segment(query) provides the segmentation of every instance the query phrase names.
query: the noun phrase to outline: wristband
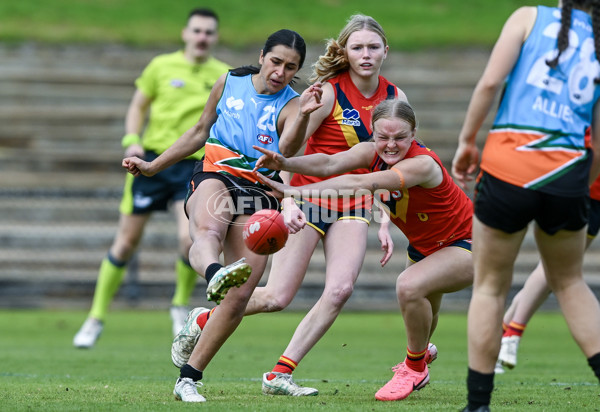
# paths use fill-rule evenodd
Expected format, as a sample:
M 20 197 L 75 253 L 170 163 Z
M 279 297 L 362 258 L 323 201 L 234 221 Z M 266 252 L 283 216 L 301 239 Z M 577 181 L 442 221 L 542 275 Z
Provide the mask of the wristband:
M 127 148 L 132 145 L 141 143 L 141 140 L 138 134 L 133 133 L 129 133 L 122 137 L 121 144 L 123 148 Z
M 400 190 L 404 189 L 405 185 L 405 180 L 403 175 L 401 171 L 396 168 L 393 167 L 389 169 L 393 171 L 399 176 L 401 182 L 400 189 Z

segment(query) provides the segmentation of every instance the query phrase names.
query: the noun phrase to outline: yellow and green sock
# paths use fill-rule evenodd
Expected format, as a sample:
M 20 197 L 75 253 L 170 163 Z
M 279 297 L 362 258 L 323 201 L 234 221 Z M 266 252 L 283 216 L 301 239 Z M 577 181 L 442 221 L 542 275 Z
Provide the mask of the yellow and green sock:
M 112 257 L 109 252 L 106 258 L 102 261 L 99 272 L 94 294 L 93 301 L 89 316 L 102 321 L 105 317 L 109 306 L 115 294 L 119 288 L 123 280 L 126 268 L 126 262 L 121 262 Z
M 188 261 L 183 258 L 181 258 L 176 261 L 175 267 L 176 279 L 175 292 L 172 301 L 172 306 L 188 306 L 192 294 L 195 287 L 198 275 L 197 274 L 190 265 L 189 261 Z

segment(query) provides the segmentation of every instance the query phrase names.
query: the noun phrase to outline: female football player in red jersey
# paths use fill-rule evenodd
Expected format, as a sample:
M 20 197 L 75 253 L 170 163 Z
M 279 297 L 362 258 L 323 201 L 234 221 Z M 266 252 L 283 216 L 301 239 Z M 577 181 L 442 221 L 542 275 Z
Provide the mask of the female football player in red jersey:
M 436 154 L 416 139 L 416 118 L 411 106 L 402 100 L 384 100 L 372 111 L 373 142 L 360 143 L 346 151 L 331 155 L 315 154 L 286 159 L 277 153 L 260 150 L 266 154 L 257 161 L 257 166 L 278 170 L 322 176 L 337 175 L 351 170 L 366 169 L 366 174 L 347 174 L 327 180 L 294 187 L 268 180 L 261 179 L 275 190 L 277 196 L 304 197 L 303 193 L 319 193 L 331 195 L 331 191 L 356 193 L 360 190 L 374 192 L 377 199 L 383 195 L 382 201 L 389 210 L 391 220 L 409 238 L 408 258 L 405 270 L 398 276 L 396 290 L 407 333 L 407 355 L 404 361 L 395 366 L 393 378 L 375 394 L 376 399 L 385 401 L 402 400 L 429 382 L 428 364 L 437 357 L 437 350 L 430 345 L 430 338 L 435 330 L 443 294 L 463 289 L 472 283 L 473 271 L 470 248 L 471 232 L 472 202 L 454 182 Z
M 299 230 L 306 221 L 307 227 L 290 237 L 286 246 L 275 255 L 266 287 L 256 289 L 247 307 L 247 314 L 282 310 L 292 301 L 304 278 L 311 257 L 320 240 L 322 241 L 326 258 L 325 285 L 322 295 L 298 326 L 291 340 L 271 371 L 263 374 L 263 393 L 294 396 L 317 395 L 317 389 L 300 387 L 292 379 L 292 373 L 298 364 L 331 326 L 351 295 L 365 256 L 368 225 L 371 218 L 370 204 L 363 199 L 347 204 L 338 201 L 323 202 L 319 199 L 301 199 L 301 208 L 288 198 L 282 205 L 284 214 L 291 223 L 299 215 Z M 331 39 L 327 44 L 326 51 L 313 66 L 313 75 L 310 80 L 323 83 L 322 107 L 310 115 L 305 154 L 318 153 L 332 154 L 346 151 L 357 144 L 371 138 L 371 111 L 381 100 L 397 97 L 405 100 L 406 96 L 400 89 L 379 74 L 388 51 L 387 39 L 381 26 L 370 16 L 356 15 L 350 18 L 336 40 Z M 384 265 L 391 253 L 392 242 L 386 225 L 378 234 L 387 253 L 381 261 Z M 295 174 L 290 182 L 293 186 L 330 178 Z M 355 173 L 365 173 L 364 169 Z

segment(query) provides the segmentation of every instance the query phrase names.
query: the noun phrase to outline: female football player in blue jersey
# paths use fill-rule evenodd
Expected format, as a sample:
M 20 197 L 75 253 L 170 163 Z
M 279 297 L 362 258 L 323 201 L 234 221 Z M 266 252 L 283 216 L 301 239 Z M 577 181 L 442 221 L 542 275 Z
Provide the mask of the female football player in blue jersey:
M 467 411 L 488 411 L 493 387 L 494 369 L 500 346 L 502 317 L 507 294 L 512 282 L 513 265 L 530 222 L 535 220 L 534 234 L 548 282 L 557 298 L 572 334 L 598 378 L 600 378 L 600 305 L 583 278 L 582 268 L 589 211 L 589 186 L 600 170 L 600 128 L 596 127 L 600 117 L 600 67 L 598 55 L 600 48 L 600 2 L 588 0 L 564 0 L 555 8 L 542 6 L 518 8 L 508 19 L 492 52 L 487 66 L 474 91 L 459 138 L 459 144 L 453 162 L 453 172 L 459 183 L 464 186 L 478 166 L 479 152 L 476 146 L 476 136 L 499 90 L 503 89 L 500 105 L 481 157 L 481 172 L 478 178 L 474 203 L 473 234 L 474 286 L 468 314 L 469 365 L 467 381 L 468 395 Z M 591 126 L 593 145 L 585 137 L 585 130 Z
M 253 145 L 269 148 L 285 156 L 292 156 L 301 148 L 310 112 L 320 108 L 321 89 L 319 83 L 309 87 L 300 97 L 289 85 L 303 65 L 306 52 L 304 40 L 298 33 L 290 30 L 281 30 L 274 33 L 267 39 L 259 58 L 260 67 L 246 66 L 233 70 L 219 78 L 213 88 L 204 111 L 199 121 L 160 156 L 150 163 L 136 157 L 123 159 L 123 166 L 135 175 L 152 175 L 204 147 L 206 159 L 197 163 L 185 207 L 190 220 L 190 232 L 193 242 L 190 252 L 190 262 L 195 270 L 206 277 L 208 298 L 221 304 L 200 335 L 194 330 L 200 328 L 195 322 L 199 308 L 189 313 L 186 324 L 173 343 L 174 347 L 184 346 L 193 352 L 181 363 L 180 358 L 172 357 L 175 364 L 182 367 L 174 391 L 176 398 L 188 402 L 204 402 L 205 398 L 197 392 L 203 371 L 220 348 L 241 322 L 248 300 L 261 277 L 267 262 L 267 257 L 253 253 L 244 244 L 242 233 L 244 222 L 257 210 L 265 208 L 277 209 L 280 205 L 276 199 L 266 194 L 266 187 L 259 183 L 252 172 L 256 159 L 262 154 Z M 278 172 L 260 169 L 266 175 L 278 180 Z M 219 263 L 220 253 L 224 253 L 225 267 Z

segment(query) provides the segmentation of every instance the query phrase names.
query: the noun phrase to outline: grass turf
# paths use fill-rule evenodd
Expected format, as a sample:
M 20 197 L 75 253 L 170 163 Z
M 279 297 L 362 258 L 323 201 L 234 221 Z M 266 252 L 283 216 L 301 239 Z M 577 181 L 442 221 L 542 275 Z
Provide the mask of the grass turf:
M 329 332 L 300 364 L 294 375 L 299 384 L 319 388 L 320 396 L 300 398 L 262 396 L 260 379 L 263 373 L 271 368 L 284 349 L 301 317 L 301 313 L 277 313 L 247 317 L 205 371 L 204 386 L 201 391 L 209 400 L 202 409 L 218 411 L 299 411 L 310 410 L 339 411 L 377 411 L 393 410 L 421 411 L 458 410 L 465 405 L 466 349 L 466 318 L 465 314 L 443 313 L 433 340 L 441 353 L 430 369 L 431 383 L 402 402 L 376 402 L 372 396 L 392 375 L 391 366 L 403 359 L 406 342 L 401 317 L 396 313 L 342 313 Z M 72 347 L 72 338 L 86 315 L 82 312 L 37 310 L 16 311 L 0 310 L 0 409 L 9 411 L 32 410 L 56 411 L 97 410 L 157 411 L 186 409 L 193 405 L 173 401 L 172 390 L 178 371 L 170 362 L 170 321 L 167 312 L 145 311 L 120 311 L 109 314 L 104 332 L 96 347 L 90 350 L 79 350 Z M 497 377 L 492 403 L 493 411 L 524 411 L 598 410 L 600 399 L 598 382 L 571 338 L 560 313 L 539 313 L 530 323 L 521 346 L 517 368 Z
M 262 45 L 267 35 L 281 28 L 295 29 L 310 43 L 323 44 L 325 38 L 335 37 L 351 14 L 360 13 L 371 15 L 383 25 L 393 50 L 420 50 L 424 48 L 467 46 L 490 46 L 495 42 L 506 19 L 517 7 L 540 4 L 556 6 L 557 0 L 435 0 L 421 1 L 399 0 L 394 1 L 380 0 L 310 0 L 279 2 L 268 0 L 223 0 L 206 4 L 215 9 L 221 18 L 220 35 L 222 44 L 229 47 L 242 47 Z M 128 0 L 124 1 L 106 0 L 55 0 L 49 1 L 21 0 L 0 2 L 0 40 L 16 42 L 29 40 L 56 43 L 66 42 L 99 43 L 126 43 L 135 45 L 154 46 L 161 44 L 180 44 L 179 35 L 188 13 L 194 7 L 203 6 L 202 2 L 155 0 Z

